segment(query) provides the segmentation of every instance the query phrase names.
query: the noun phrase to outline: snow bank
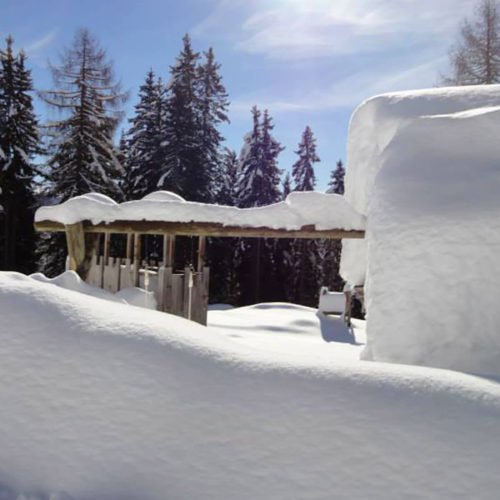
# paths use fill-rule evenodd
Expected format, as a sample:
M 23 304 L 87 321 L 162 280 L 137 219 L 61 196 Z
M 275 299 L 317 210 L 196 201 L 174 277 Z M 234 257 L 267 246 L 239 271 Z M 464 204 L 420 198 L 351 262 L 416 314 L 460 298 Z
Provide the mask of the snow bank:
M 475 86 L 427 89 L 423 90 L 391 93 L 375 96 L 362 103 L 354 112 L 350 121 L 347 149 L 347 165 L 345 181 L 345 198 L 359 214 L 368 215 L 375 181 L 384 161 L 385 150 L 394 139 L 400 129 L 405 127 L 408 123 L 421 117 L 439 114 L 450 114 L 477 108 L 500 105 L 500 85 L 489 85 L 487 86 Z M 366 240 L 344 240 L 341 267 L 341 275 L 348 281 L 356 285 L 362 285 L 366 277 L 366 247 L 370 243 Z
M 0 403 L 0 483 L 18 492 L 64 492 L 76 500 L 163 500 L 167 498 L 247 499 L 264 498 L 363 498 L 494 499 L 500 487 L 498 472 L 500 452 L 495 436 L 500 432 L 500 389 L 498 384 L 467 375 L 447 371 L 370 363 L 327 360 L 305 353 L 302 357 L 243 346 L 212 329 L 172 316 L 90 297 L 13 273 L 0 273 Z
M 149 195 L 141 200 L 118 204 L 106 197 L 93 193 L 76 197 L 56 206 L 43 207 L 37 210 L 35 217 L 36 221 L 50 220 L 64 224 L 71 224 L 84 220 L 90 220 L 93 224 L 123 220 L 134 221 L 141 220 L 175 222 L 194 222 L 219 223 L 226 226 L 267 227 L 274 229 L 297 230 L 306 225 L 315 225 L 317 229 L 331 229 L 364 230 L 365 218 L 357 213 L 342 196 L 315 192 L 303 193 L 291 193 L 284 202 L 262 207 L 243 209 L 234 207 L 187 202 L 174 193 L 161 191 Z
M 75 271 L 67 271 L 62 274 L 54 278 L 49 278 L 41 273 L 32 274 L 31 278 L 41 282 L 53 284 L 62 288 L 105 300 L 133 305 L 150 309 L 156 309 L 157 304 L 154 296 L 154 292 L 147 291 L 137 287 L 132 287 L 120 290 L 120 292 L 112 293 L 97 287 L 88 284 L 83 281 Z
M 357 209 L 368 216 L 366 239 L 366 294 L 368 347 L 365 353 L 367 359 L 429 365 L 487 374 L 500 374 L 500 309 L 496 306 L 500 282 L 500 262 L 497 255 L 500 244 L 500 143 L 498 136 L 500 121 L 500 86 L 453 89 L 437 89 L 381 96 L 363 103 L 355 113 L 351 122 L 346 197 Z M 342 271 L 344 277 L 356 281 L 364 272 L 355 260 L 359 245 L 351 242 L 344 247 Z

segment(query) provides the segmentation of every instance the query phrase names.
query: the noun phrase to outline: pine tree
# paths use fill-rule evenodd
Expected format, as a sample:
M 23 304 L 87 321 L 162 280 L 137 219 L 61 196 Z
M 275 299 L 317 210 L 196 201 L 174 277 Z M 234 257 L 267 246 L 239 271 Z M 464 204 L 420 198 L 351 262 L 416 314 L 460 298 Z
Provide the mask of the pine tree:
M 277 202 L 281 199 L 281 193 L 279 188 L 281 171 L 278 167 L 277 159 L 280 152 L 284 149 L 271 133 L 274 127 L 267 110 L 264 111 L 262 124 L 260 120 L 261 113 L 255 105 L 252 109 L 253 121 L 253 131 L 245 136 L 244 145 L 240 154 L 240 176 L 237 187 L 238 205 L 243 208 L 267 205 Z
M 342 244 L 341 240 L 325 240 L 320 247 L 320 260 L 322 268 L 323 283 L 334 290 L 341 291 L 344 285 L 344 282 L 340 275 L 340 263 Z M 327 193 L 331 194 L 344 195 L 345 188 L 344 185 L 345 169 L 340 158 L 331 174 L 330 181 L 328 185 Z
M 341 160 L 339 159 L 336 165 L 336 167 L 331 173 L 329 184 L 326 192 L 332 194 L 338 194 L 343 195 L 345 190 L 344 185 L 345 169 Z
M 239 266 L 238 263 L 238 254 L 237 250 L 240 239 L 236 238 L 209 238 L 207 249 L 208 262 L 210 267 L 211 276 L 210 285 L 210 295 L 216 302 L 220 302 L 232 304 L 237 304 L 239 297 L 239 286 L 237 270 Z M 238 158 L 235 151 L 226 148 L 222 156 L 222 165 L 215 201 L 221 205 L 234 206 L 236 202 L 235 187 L 238 176 Z
M 475 15 L 472 21 L 466 19 L 462 25 L 458 42 L 450 51 L 451 75 L 442 79 L 443 83 L 449 85 L 472 85 L 500 83 L 500 6 L 496 0 L 482 0 L 476 8 Z
M 71 46 L 62 54 L 59 66 L 51 68 L 56 89 L 43 92 L 41 96 L 50 106 L 64 114 L 63 118 L 47 125 L 51 135 L 48 166 L 49 196 L 55 201 L 62 202 L 72 197 L 93 191 L 105 194 L 119 201 L 123 198 L 119 182 L 125 173 L 119 162 L 112 138 L 121 115 L 119 105 L 124 101 L 125 95 L 120 92 L 120 84 L 115 82 L 111 63 L 107 61 L 105 52 L 87 30 L 83 29 L 77 32 Z M 52 275 L 62 271 L 65 256 L 64 241 L 56 236 L 46 240 L 43 250 L 45 257 L 42 263 L 44 272 Z
M 204 157 L 203 162 L 203 167 L 209 174 L 212 180 L 211 195 L 212 200 L 218 200 L 220 190 L 225 189 L 223 185 L 226 165 L 222 164 L 225 159 L 221 153 L 221 145 L 224 139 L 219 130 L 220 124 L 229 122 L 227 112 L 229 104 L 228 95 L 222 81 L 220 73 L 220 64 L 216 63 L 213 49 L 209 48 L 204 54 L 205 60 L 203 64 L 198 67 L 198 89 L 199 95 L 201 135 L 201 153 Z
M 282 186 L 283 200 L 285 200 L 290 193 L 291 191 L 291 180 L 289 172 L 287 172 L 283 181 Z
M 280 201 L 282 197 L 279 187 L 281 172 L 278 166 L 278 155 L 283 149 L 280 143 L 272 136 L 273 123 L 266 109 L 260 122 L 261 113 L 254 105 L 252 109 L 253 121 L 253 127 L 252 132 L 246 135 L 240 156 L 239 175 L 237 190 L 238 206 L 245 208 L 267 205 Z M 276 240 L 244 239 L 241 243 L 239 255 L 241 262 L 240 270 L 241 274 L 241 295 L 243 303 L 256 302 L 275 298 L 281 285 L 278 281 L 276 259 Z M 261 287 L 265 281 L 266 287 Z
M 202 151 L 202 139 L 199 91 L 199 71 L 198 67 L 200 55 L 192 49 L 190 37 L 186 34 L 183 38 L 183 48 L 176 60 L 176 64 L 171 67 L 171 80 L 168 88 L 167 107 L 168 121 L 166 129 L 166 147 L 167 151 L 161 180 L 169 186 L 175 186 L 174 190 L 186 199 L 192 201 L 211 202 L 210 189 L 211 178 L 209 170 L 204 168 L 205 157 Z M 160 184 L 157 188 L 164 189 L 166 184 Z
M 288 283 L 293 289 L 294 293 L 288 292 L 287 296 L 294 296 L 294 302 L 311 306 L 317 303 L 320 277 L 318 251 L 319 242 L 312 240 L 306 240 L 300 239 L 293 242 L 291 249 L 292 272 L 290 273 Z M 316 142 L 309 126 L 307 126 L 304 131 L 296 153 L 299 157 L 292 169 L 295 191 L 314 191 L 316 180 L 314 169 L 314 164 L 320 161 L 316 151 Z
M 292 172 L 296 191 L 307 191 L 314 190 L 316 182 L 314 170 L 314 163 L 320 162 L 320 160 L 316 153 L 316 143 L 312 131 L 308 125 L 303 133 L 301 141 L 296 152 L 299 157 L 295 164 L 293 165 Z
M 30 94 L 33 89 L 30 71 L 25 68 L 25 56 L 22 52 L 16 56 L 13 51 L 13 39 L 9 36 L 6 40 L 6 50 L 0 50 L 0 232 L 0 269 L 15 270 L 28 273 L 34 271 L 34 252 L 35 236 L 33 228 L 33 215 L 35 206 L 34 183 L 37 170 L 33 162 L 34 155 L 41 153 L 37 128 L 37 122 L 34 112 L 32 98 Z
M 125 190 L 127 199 L 139 199 L 161 187 L 168 190 L 174 190 L 176 186 L 169 186 L 168 177 L 163 177 L 162 168 L 166 152 L 165 143 L 166 121 L 165 89 L 161 80 L 156 80 L 154 73 L 151 69 L 147 75 L 144 83 L 139 90 L 139 101 L 135 108 L 135 115 L 130 121 L 131 125 L 126 138 L 126 148 L 127 152 L 126 173 L 127 181 Z

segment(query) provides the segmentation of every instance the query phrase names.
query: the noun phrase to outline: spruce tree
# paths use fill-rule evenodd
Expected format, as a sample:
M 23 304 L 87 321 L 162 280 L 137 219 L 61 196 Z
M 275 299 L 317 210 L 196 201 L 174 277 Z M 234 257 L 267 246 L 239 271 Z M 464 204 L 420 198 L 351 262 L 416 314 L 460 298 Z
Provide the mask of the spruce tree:
M 293 269 L 291 273 L 289 282 L 295 292 L 287 295 L 295 296 L 294 301 L 301 304 L 312 306 L 316 305 L 321 278 L 319 264 L 319 242 L 315 240 L 308 240 L 301 239 L 293 241 L 292 250 L 292 257 Z M 315 189 L 316 179 L 313 165 L 321 160 L 316 153 L 316 143 L 311 129 L 308 125 L 304 131 L 296 153 L 299 157 L 293 166 L 294 191 L 311 191 Z
M 26 273 L 34 271 L 34 252 L 35 236 L 33 228 L 33 215 L 35 206 L 34 183 L 37 170 L 33 161 L 34 156 L 40 152 L 39 139 L 31 94 L 33 89 L 30 71 L 25 66 L 25 56 L 22 52 L 16 56 L 13 51 L 13 39 L 9 36 L 6 40 L 6 49 L 0 51 L 0 233 L 0 269 L 21 271 Z
M 63 202 L 69 198 L 93 191 L 108 195 L 119 202 L 123 198 L 119 180 L 123 179 L 124 171 L 118 159 L 118 153 L 113 144 L 113 135 L 121 115 L 119 107 L 125 97 L 114 77 L 111 63 L 107 60 L 106 53 L 86 29 L 81 29 L 76 33 L 72 45 L 63 52 L 58 66 L 51 66 L 55 89 L 42 92 L 41 97 L 54 109 L 62 113 L 63 118 L 46 124 L 51 136 L 49 148 L 50 156 L 47 166 L 49 187 L 48 194 L 55 202 Z M 52 275 L 63 271 L 65 255 L 64 239 L 57 236 L 45 239 L 42 266 L 45 273 Z
M 311 129 L 308 125 L 303 133 L 301 141 L 296 152 L 299 158 L 293 166 L 292 170 L 295 186 L 294 190 L 299 191 L 307 191 L 314 190 L 316 182 L 314 167 L 314 163 L 320 162 L 320 160 L 316 153 L 316 143 Z
M 162 171 L 166 150 L 165 146 L 166 120 L 165 89 L 162 81 L 155 78 L 154 72 L 150 70 L 147 75 L 145 81 L 139 90 L 139 101 L 136 105 L 134 117 L 130 120 L 131 126 L 127 133 L 126 140 L 127 159 L 126 164 L 126 175 L 127 181 L 125 190 L 127 199 L 140 199 L 146 195 L 160 188 L 175 191 L 176 185 L 169 185 L 169 177 Z
M 282 145 L 272 136 L 273 123 L 266 109 L 260 122 L 261 112 L 254 105 L 252 109 L 253 123 L 252 132 L 246 135 L 240 156 L 239 175 L 237 190 L 238 206 L 245 208 L 268 205 L 280 201 L 282 197 L 279 186 L 281 172 L 278 166 L 278 155 L 283 149 Z M 244 239 L 241 244 L 239 255 L 241 262 L 240 270 L 241 274 L 241 295 L 243 303 L 248 303 L 275 299 L 282 287 L 278 280 L 276 258 L 276 240 Z M 261 285 L 266 284 L 265 288 Z
M 210 174 L 211 182 L 210 188 L 212 201 L 218 199 L 220 190 L 224 189 L 223 183 L 226 172 L 224 163 L 225 159 L 221 153 L 221 146 L 224 139 L 219 130 L 220 124 L 229 122 L 227 112 L 229 104 L 228 95 L 222 81 L 220 73 L 220 64 L 216 63 L 213 48 L 204 53 L 205 61 L 198 68 L 198 82 L 201 141 L 201 154 L 203 158 L 203 168 Z
M 340 263 L 342 244 L 341 240 L 327 240 L 320 246 L 320 260 L 322 268 L 323 284 L 328 285 L 331 289 L 339 291 L 344 287 L 344 282 L 340 275 Z M 326 192 L 330 194 L 344 195 L 345 188 L 344 185 L 345 169 L 341 160 L 339 159 L 334 170 L 331 173 L 330 181 Z
M 291 180 L 289 172 L 287 172 L 283 181 L 282 186 L 283 200 L 285 200 L 290 193 L 291 191 Z
M 211 201 L 210 189 L 211 177 L 209 169 L 204 168 L 204 155 L 202 151 L 202 139 L 199 91 L 199 63 L 200 55 L 193 50 L 189 36 L 185 35 L 183 39 L 183 48 L 170 72 L 171 76 L 166 104 L 168 117 L 166 132 L 166 155 L 161 179 L 169 185 L 160 184 L 157 188 L 164 189 L 175 185 L 173 189 L 187 200 L 206 202 Z
M 339 159 L 336 165 L 336 168 L 331 172 L 329 184 L 326 192 L 332 194 L 338 194 L 343 195 L 345 190 L 344 185 L 345 169 L 341 160 Z

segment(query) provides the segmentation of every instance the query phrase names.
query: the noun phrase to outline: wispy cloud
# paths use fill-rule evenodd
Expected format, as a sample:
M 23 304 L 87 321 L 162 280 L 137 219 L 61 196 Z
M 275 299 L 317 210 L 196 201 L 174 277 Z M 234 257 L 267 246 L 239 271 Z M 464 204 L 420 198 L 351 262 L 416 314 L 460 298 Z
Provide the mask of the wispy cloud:
M 429 38 L 438 38 L 449 35 L 456 29 L 457 21 L 469 13 L 472 5 L 471 0 L 397 0 L 334 0 L 245 0 L 220 0 L 209 16 L 192 30 L 195 34 L 213 37 L 225 37 L 231 40 L 237 49 L 247 53 L 262 54 L 270 58 L 291 59 L 378 52 L 393 48 L 395 44 L 410 45 L 429 42 Z
M 57 36 L 58 30 L 54 29 L 41 37 L 33 41 L 29 42 L 24 46 L 24 50 L 31 56 L 38 55 L 42 51 L 48 47 L 53 43 Z
M 305 96 L 282 96 L 274 98 L 267 93 L 260 96 L 256 94 L 236 99 L 231 105 L 231 115 L 235 118 L 247 117 L 252 106 L 257 105 L 261 108 L 268 108 L 273 115 L 289 113 L 332 111 L 341 108 L 351 108 L 373 95 L 412 88 L 422 88 L 434 85 L 439 67 L 445 62 L 446 57 L 439 57 L 407 67 L 399 67 L 390 69 L 385 67 L 358 72 L 336 82 L 325 88 L 318 88 L 310 92 Z

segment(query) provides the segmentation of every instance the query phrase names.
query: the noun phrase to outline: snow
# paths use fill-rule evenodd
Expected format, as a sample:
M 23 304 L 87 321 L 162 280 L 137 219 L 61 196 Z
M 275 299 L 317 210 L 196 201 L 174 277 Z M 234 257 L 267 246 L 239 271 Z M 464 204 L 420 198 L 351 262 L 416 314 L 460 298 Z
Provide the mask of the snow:
M 76 272 L 72 271 L 67 271 L 62 274 L 54 278 L 48 278 L 41 273 L 32 274 L 30 277 L 35 280 L 45 283 L 49 283 L 65 289 L 77 292 L 94 297 L 110 301 L 123 303 L 151 309 L 156 309 L 156 300 L 153 293 L 137 287 L 132 287 L 123 289 L 118 292 L 114 293 L 89 285 L 82 280 Z
M 406 498 L 492 500 L 498 497 L 500 449 L 496 437 L 500 430 L 500 387 L 497 382 L 446 370 L 364 362 L 356 359 L 361 346 L 344 342 L 324 342 L 321 337 L 322 320 L 314 310 L 288 304 L 262 304 L 247 308 L 209 312 L 209 328 L 174 316 L 104 300 L 13 273 L 0 273 L 0 379 L 0 484 L 14 492 L 46 494 L 60 491 L 60 498 L 82 500 L 193 498 L 222 499 L 287 498 L 378 498 L 386 500 Z M 326 330 L 337 331 L 332 322 Z
M 399 130 L 421 117 L 439 114 L 450 114 L 477 108 L 494 106 L 500 104 L 500 85 L 439 88 L 390 93 L 373 97 L 365 101 L 354 111 L 350 122 L 347 146 L 347 163 L 345 179 L 345 198 L 360 214 L 369 215 L 372 192 L 377 176 L 383 165 L 385 151 Z M 344 240 L 341 270 L 343 278 L 355 285 L 363 285 L 366 275 L 366 247 L 369 241 L 365 240 Z
M 498 198 L 500 182 L 498 129 L 500 125 L 500 86 L 436 89 L 380 96 L 363 103 L 354 114 L 350 129 L 346 183 L 346 196 L 349 202 L 367 217 L 366 248 L 354 241 L 343 246 L 342 275 L 355 283 L 366 271 L 367 347 L 364 353 L 365 359 L 425 365 L 500 376 L 500 312 L 497 301 L 500 278 L 500 263 L 497 250 L 500 245 L 500 205 Z M 366 250 L 365 261 L 359 256 Z
M 178 222 L 193 222 L 219 223 L 227 226 L 266 227 L 277 229 L 297 230 L 306 225 L 315 225 L 317 229 L 332 229 L 363 230 L 365 223 L 364 216 L 359 215 L 345 200 L 342 196 L 315 192 L 302 193 L 296 192 L 290 194 L 285 201 L 264 207 L 241 209 L 233 207 L 190 202 L 185 201 L 176 194 L 162 191 L 148 195 L 141 200 L 118 204 L 106 197 L 93 193 L 72 198 L 62 204 L 38 209 L 35 215 L 35 221 L 49 220 L 65 224 L 73 224 L 87 219 L 96 224 L 122 220 L 135 221 L 140 220 Z

